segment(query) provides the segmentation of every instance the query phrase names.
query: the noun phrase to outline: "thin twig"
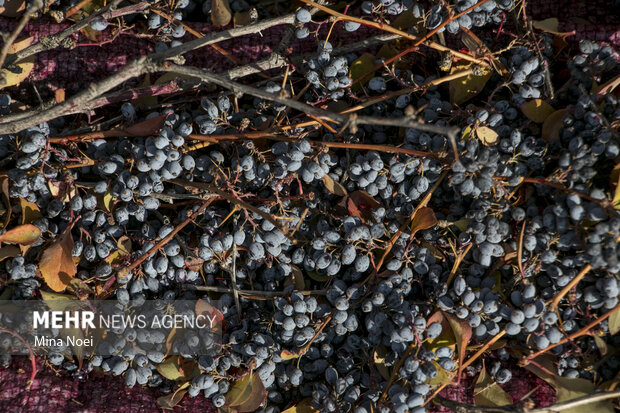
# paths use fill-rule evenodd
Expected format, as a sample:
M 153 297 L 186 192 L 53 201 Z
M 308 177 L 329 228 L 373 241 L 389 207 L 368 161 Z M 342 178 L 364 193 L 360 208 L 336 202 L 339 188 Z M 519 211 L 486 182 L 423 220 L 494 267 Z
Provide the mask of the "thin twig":
M 378 23 L 343 14 L 335 11 L 327 7 L 318 4 L 310 0 L 300 0 L 303 2 L 314 7 L 316 7 L 325 12 L 336 17 L 341 20 L 354 22 L 380 30 L 399 35 L 407 39 L 416 41 L 420 40 L 420 37 L 402 31 L 383 23 Z M 431 41 L 427 41 L 423 43 L 429 47 L 438 51 L 448 52 L 459 58 L 473 62 L 484 66 L 488 66 L 487 62 L 483 60 L 475 58 L 468 54 L 462 53 Z
M 1 50 L 0 51 L 0 68 L 2 68 L 11 46 L 15 41 L 26 25 L 30 18 L 32 14 L 36 13 L 42 6 L 42 0 L 35 0 L 21 17 L 17 25 L 9 37 L 5 41 Z
M 237 293 L 242 296 L 252 296 L 263 297 L 266 299 L 277 297 L 290 295 L 290 292 L 276 291 L 245 290 L 236 289 Z M 183 288 L 191 289 L 199 291 L 209 291 L 223 293 L 232 293 L 234 289 L 225 287 L 213 286 L 204 286 L 184 285 Z M 295 290 L 296 293 L 300 293 L 304 295 L 325 295 L 327 290 Z
M 37 373 L 36 360 L 35 355 L 29 343 L 22 337 L 17 333 L 5 328 L 0 327 L 0 332 L 4 332 L 9 334 L 13 336 L 23 343 L 26 347 L 29 353 L 29 357 L 31 364 L 32 369 L 30 377 L 27 383 L 26 390 L 29 390 L 33 384 Z
M 184 221 L 175 228 L 167 235 L 159 241 L 149 250 L 128 266 L 120 269 L 116 274 L 116 278 L 120 280 L 127 276 L 147 259 L 165 245 L 180 231 L 191 222 L 193 222 L 215 199 L 211 198 L 206 201 L 192 214 Z

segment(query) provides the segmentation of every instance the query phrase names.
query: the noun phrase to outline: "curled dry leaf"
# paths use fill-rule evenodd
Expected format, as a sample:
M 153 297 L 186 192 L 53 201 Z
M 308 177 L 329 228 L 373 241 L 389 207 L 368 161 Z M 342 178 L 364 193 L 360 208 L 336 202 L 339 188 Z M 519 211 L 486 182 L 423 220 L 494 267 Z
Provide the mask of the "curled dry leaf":
M 252 412 L 257 410 L 266 398 L 266 390 L 259 376 L 251 371 L 237 381 L 226 395 L 226 405 L 231 408 L 239 412 Z
M 369 194 L 365 191 L 359 190 L 353 192 L 349 194 L 347 201 L 347 208 L 350 216 L 356 216 L 364 220 L 369 220 L 371 211 L 378 207 L 381 204 L 378 202 Z
M 118 239 L 117 244 L 118 248 L 109 255 L 105 260 L 105 261 L 113 266 L 120 264 L 124 257 L 130 254 L 132 250 L 132 246 L 131 239 L 124 235 Z
M 535 99 L 528 101 L 521 104 L 520 108 L 526 117 L 534 122 L 539 123 L 543 123 L 555 110 L 550 104 L 545 101 L 541 99 Z
M 187 392 L 187 390 L 180 390 L 173 393 L 163 396 L 159 397 L 157 400 L 157 404 L 163 409 L 172 409 L 180 402 Z
M 20 225 L 8 231 L 0 236 L 0 242 L 15 244 L 26 245 L 30 245 L 38 241 L 41 236 L 41 232 L 39 228 L 31 224 L 26 224 L 24 225 Z
M 598 88 L 596 95 L 597 99 L 603 98 L 606 95 L 612 93 L 617 86 L 620 85 L 620 75 L 617 76 Z
M 476 128 L 476 136 L 484 145 L 488 146 L 492 146 L 498 143 L 498 134 L 492 129 L 488 127 L 484 126 L 479 126 L 481 127 Z
M 229 24 L 232 18 L 232 14 L 228 0 L 212 0 L 211 13 L 211 19 L 213 24 L 217 26 L 225 26 Z
M 410 237 L 414 237 L 417 232 L 423 230 L 431 228 L 437 224 L 437 219 L 431 207 L 425 207 L 418 210 L 414 216 L 411 225 L 411 233 Z
M 4 85 L 0 85 L 0 89 L 7 87 L 18 85 L 20 83 L 28 77 L 34 66 L 34 61 L 35 55 L 22 59 L 19 63 L 3 68 L 2 71 L 6 82 Z M 33 41 L 33 36 L 16 42 L 11 45 L 8 50 L 9 55 L 16 53 L 31 45 Z
M 477 379 L 474 389 L 474 400 L 476 405 L 485 406 L 506 406 L 512 404 L 512 397 L 505 392 L 486 372 L 485 368 L 482 369 Z
M 346 196 L 347 192 L 343 185 L 338 182 L 334 181 L 332 177 L 328 174 L 324 174 L 322 178 L 323 183 L 328 191 L 333 194 L 339 196 Z
M 71 227 L 68 227 L 63 234 L 58 237 L 56 241 L 45 250 L 42 255 L 39 264 L 39 269 L 45 281 L 51 289 L 57 292 L 64 291 L 67 286 L 70 282 L 77 271 L 76 265 L 72 258 L 73 241 L 71 233 Z

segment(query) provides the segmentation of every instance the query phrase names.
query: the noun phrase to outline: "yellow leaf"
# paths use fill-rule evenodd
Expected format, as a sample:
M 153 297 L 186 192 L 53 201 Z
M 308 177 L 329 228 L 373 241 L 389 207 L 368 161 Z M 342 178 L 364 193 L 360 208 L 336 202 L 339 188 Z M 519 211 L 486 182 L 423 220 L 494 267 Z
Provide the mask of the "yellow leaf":
M 609 331 L 611 335 L 614 335 L 620 332 L 620 310 L 615 310 L 610 316 L 608 320 L 608 325 Z
M 29 224 L 38 219 L 42 216 L 40 212 L 39 208 L 36 204 L 28 202 L 24 198 L 20 198 L 20 205 L 22 213 L 22 224 Z
M 292 276 L 295 288 L 298 290 L 304 290 L 305 288 L 305 280 L 302 271 L 296 265 L 290 264 L 289 264 L 291 268 L 292 272 Z
M 460 105 L 470 99 L 477 95 L 481 92 L 492 75 L 491 71 L 487 69 L 480 77 L 472 74 L 452 80 L 449 83 L 450 102 L 457 105 Z M 452 72 L 461 71 L 467 69 L 468 65 L 460 65 L 453 68 Z
M 284 360 L 289 360 L 299 358 L 300 356 L 299 354 L 293 353 L 287 350 L 282 350 L 280 354 L 280 357 Z
M 63 291 L 76 273 L 77 269 L 72 257 L 73 241 L 70 226 L 62 233 L 57 240 L 43 252 L 39 264 L 39 269 L 44 279 L 50 288 L 57 292 Z
M 18 63 L 2 69 L 2 72 L 6 81 L 6 84 L 0 85 L 0 89 L 17 85 L 27 78 L 34 66 L 34 54 L 22 60 Z M 9 56 L 26 48 L 32 44 L 34 38 L 30 37 L 16 42 L 11 45 L 8 50 L 8 54 Z
M 212 0 L 211 13 L 211 19 L 213 24 L 217 26 L 224 26 L 229 24 L 232 18 L 232 15 L 228 0 Z
M 373 352 L 373 360 L 376 367 L 379 372 L 384 379 L 388 380 L 390 377 L 390 373 L 388 368 L 385 364 L 385 358 L 388 353 L 387 349 L 382 345 L 379 345 Z
M 116 265 L 120 263 L 124 257 L 130 254 L 132 250 L 132 245 L 131 241 L 127 236 L 123 235 L 118 239 L 117 244 L 117 249 L 111 253 L 108 257 L 104 260 L 111 265 Z
M 433 378 L 426 381 L 426 384 L 433 386 L 446 385 L 452 383 L 454 376 L 451 372 L 449 372 L 444 369 L 436 362 L 432 360 L 432 364 L 434 364 L 437 371 L 437 375 Z
M 0 236 L 0 242 L 25 245 L 30 245 L 38 241 L 41 236 L 41 232 L 39 228 L 31 224 L 24 224 L 26 225 L 21 225 L 14 228 L 1 235 Z
M 312 400 L 311 398 L 307 398 L 302 400 L 294 406 L 290 407 L 281 413 L 319 413 L 319 410 L 315 409 L 312 405 Z
M 542 123 L 555 111 L 553 107 L 548 103 L 541 99 L 534 99 L 529 101 L 525 102 L 520 106 L 521 110 L 527 118 L 537 123 Z
M 484 145 L 491 146 L 497 144 L 498 140 L 498 134 L 494 130 L 490 128 L 485 126 L 481 126 L 476 129 L 476 134 L 478 138 Z
M 226 395 L 226 405 L 240 412 L 251 412 L 256 411 L 266 398 L 266 390 L 259 376 L 253 372 L 250 372 L 237 381 Z
M 170 380 L 178 380 L 184 377 L 184 373 L 179 366 L 179 357 L 170 357 L 166 359 L 161 363 L 156 366 L 156 368 L 161 375 L 166 378 Z
M 108 212 L 111 212 L 115 199 L 110 190 L 107 190 L 103 196 L 103 205 L 104 209 Z
M 364 85 L 374 76 L 374 72 L 370 73 L 366 76 L 363 75 L 370 71 L 375 66 L 375 62 L 376 58 L 372 54 L 364 53 L 356 60 L 350 65 L 350 76 L 354 82 L 358 81 L 350 88 L 354 91 L 358 91 Z M 365 76 L 361 80 L 357 81 L 361 76 Z
M 511 396 L 506 393 L 502 388 L 487 375 L 486 371 L 483 367 L 475 384 L 474 393 L 474 400 L 476 405 L 487 406 L 506 406 L 513 403 Z

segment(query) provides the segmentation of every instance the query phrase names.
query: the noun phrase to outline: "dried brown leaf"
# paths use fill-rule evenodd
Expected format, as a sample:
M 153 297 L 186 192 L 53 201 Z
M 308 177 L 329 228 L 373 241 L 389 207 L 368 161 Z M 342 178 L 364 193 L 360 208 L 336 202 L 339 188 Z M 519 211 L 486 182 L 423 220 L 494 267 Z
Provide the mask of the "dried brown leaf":
M 57 240 L 44 251 L 41 257 L 39 265 L 39 269 L 44 279 L 50 288 L 57 292 L 64 291 L 77 271 L 76 265 L 72 258 L 73 241 L 71 233 L 71 227 L 68 227 L 63 234 L 60 235 Z
M 429 207 L 425 207 L 418 210 L 415 214 L 411 223 L 411 237 L 414 237 L 418 231 L 425 230 L 431 228 L 437 224 L 437 219 L 433 210 Z
M 322 178 L 323 183 L 328 191 L 333 194 L 339 196 L 346 196 L 347 192 L 343 185 L 338 182 L 334 181 L 332 177 L 328 174 L 324 174 Z

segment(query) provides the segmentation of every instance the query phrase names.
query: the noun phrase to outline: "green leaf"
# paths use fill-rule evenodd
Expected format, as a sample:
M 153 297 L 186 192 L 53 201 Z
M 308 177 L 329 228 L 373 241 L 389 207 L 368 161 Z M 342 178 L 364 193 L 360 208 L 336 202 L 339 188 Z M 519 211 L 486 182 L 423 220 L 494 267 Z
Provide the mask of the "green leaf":
M 474 393 L 474 400 L 476 405 L 487 406 L 502 406 L 511 405 L 513 402 L 511 397 L 495 382 L 487 375 L 486 371 L 483 367 L 475 384 Z
M 568 109 L 561 109 L 552 113 L 544 120 L 542 128 L 542 138 L 548 141 L 553 141 L 559 139 L 559 132 L 563 124 L 562 120 L 567 113 L 568 113 Z
M 553 107 L 548 103 L 541 99 L 534 99 L 529 101 L 528 101 L 521 104 L 520 108 L 523 113 L 526 117 L 534 122 L 538 123 L 542 123 L 555 111 Z
M 353 81 L 357 81 L 363 75 L 373 69 L 375 65 L 375 56 L 369 53 L 365 53 L 361 56 L 350 65 L 350 76 Z M 357 91 L 371 79 L 374 77 L 374 71 L 365 76 L 351 87 L 352 91 Z
M 253 372 L 249 372 L 234 384 L 230 390 L 226 395 L 226 406 L 240 412 L 252 412 L 257 410 L 266 398 L 266 390 L 259 376 Z
M 485 72 L 482 76 L 476 76 L 472 74 L 449 81 L 450 102 L 457 105 L 460 105 L 479 94 L 483 89 L 491 77 L 492 73 L 490 70 Z M 459 65 L 461 66 L 454 67 L 452 72 L 462 71 L 468 68 L 468 65 Z

